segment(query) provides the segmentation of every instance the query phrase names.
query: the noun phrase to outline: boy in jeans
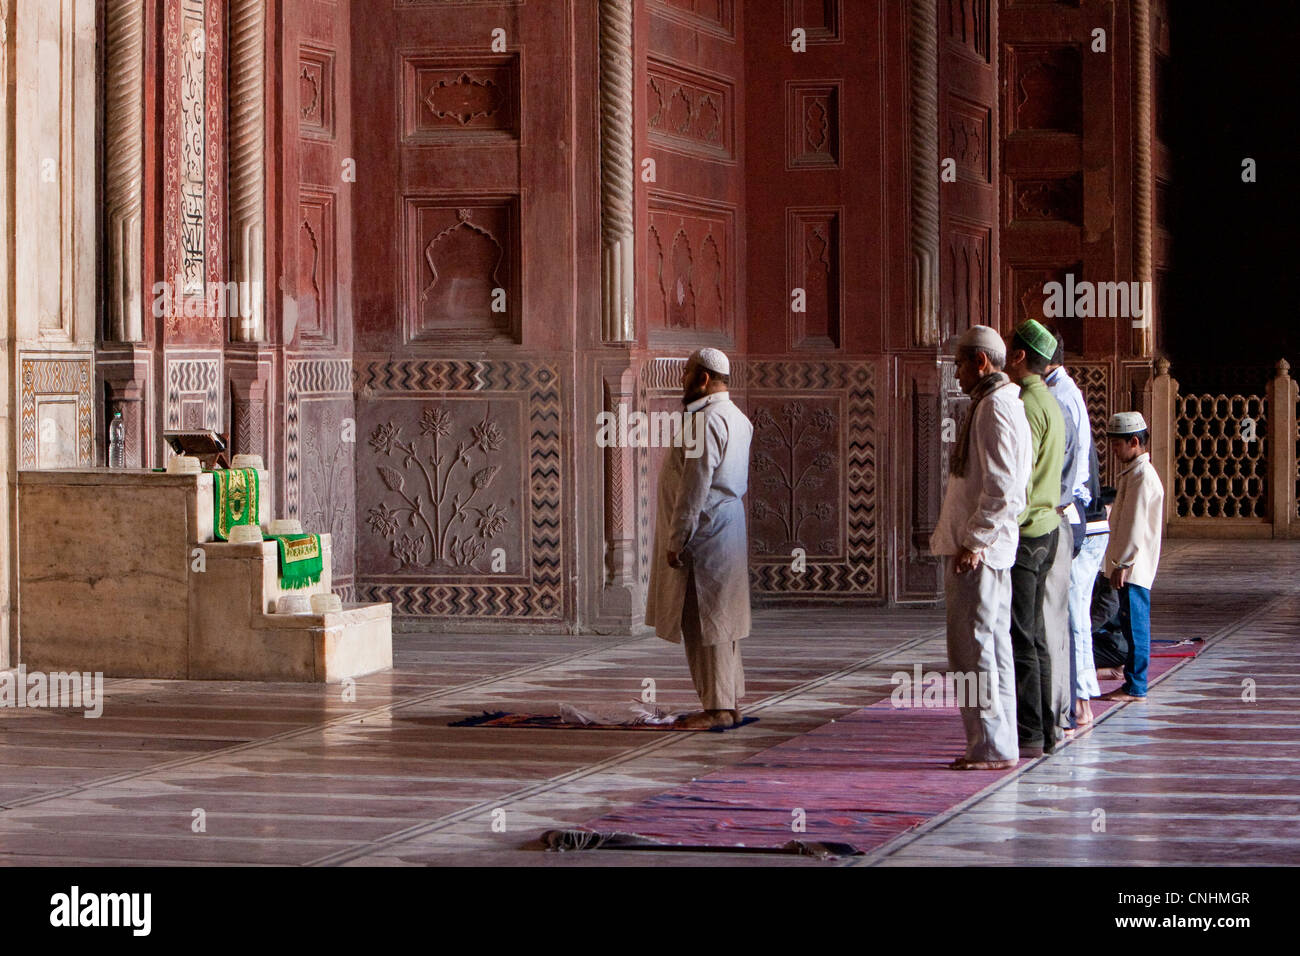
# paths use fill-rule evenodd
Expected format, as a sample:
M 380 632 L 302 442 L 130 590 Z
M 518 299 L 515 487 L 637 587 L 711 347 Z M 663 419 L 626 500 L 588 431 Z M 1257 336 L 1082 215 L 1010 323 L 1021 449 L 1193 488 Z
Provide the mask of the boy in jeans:
M 1150 590 L 1156 574 L 1160 554 L 1163 518 L 1164 490 L 1148 454 L 1150 434 L 1145 421 L 1139 412 L 1121 412 L 1111 416 L 1107 431 L 1112 452 L 1122 467 L 1117 483 L 1116 498 L 1109 517 L 1110 536 L 1102 568 L 1120 597 L 1120 624 L 1130 645 L 1124 668 L 1125 683 L 1122 687 L 1103 695 L 1102 699 L 1124 701 L 1144 700 L 1147 692 L 1147 672 L 1150 654 Z

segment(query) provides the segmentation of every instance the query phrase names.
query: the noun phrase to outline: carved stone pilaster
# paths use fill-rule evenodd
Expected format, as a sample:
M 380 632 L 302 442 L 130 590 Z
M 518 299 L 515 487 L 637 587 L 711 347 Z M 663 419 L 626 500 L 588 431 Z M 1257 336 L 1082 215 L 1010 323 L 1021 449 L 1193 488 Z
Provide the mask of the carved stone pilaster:
M 1135 268 L 1137 281 L 1150 284 L 1142 287 L 1153 290 L 1145 303 L 1145 311 L 1140 324 L 1132 328 L 1132 355 L 1149 358 L 1154 348 L 1155 302 L 1153 275 L 1153 166 L 1152 133 L 1154 122 L 1152 84 L 1151 14 L 1149 0 L 1134 0 L 1132 7 L 1135 73 L 1134 82 L 1134 122 L 1136 126 L 1134 161 L 1134 184 Z
M 899 482 L 898 541 L 893 599 L 900 604 L 932 602 L 942 597 L 942 564 L 930 553 L 930 537 L 937 523 L 945 487 L 947 460 L 951 448 L 943 440 L 954 432 L 950 419 L 960 420 L 960 410 L 954 407 L 945 370 L 951 368 L 951 361 L 919 357 L 904 357 L 899 362 L 900 401 L 896 403 L 894 418 L 899 444 L 896 476 Z
M 0 353 L 0 533 L 5 539 L 0 544 L 0 669 L 7 669 L 17 656 L 17 633 L 12 626 L 11 601 L 11 577 L 16 555 L 16 523 L 9 507 L 12 471 L 14 435 L 13 398 L 10 374 L 11 357 L 9 295 L 13 264 L 7 239 L 0 247 L 0 341 L 5 346 Z M 13 211 L 9 205 L 10 185 L 12 175 L 9 114 L 8 58 L 9 38 L 7 0 L 0 0 L 0 236 L 11 236 Z M 14 647 L 12 656 L 10 651 L 11 639 Z
M 151 352 L 147 349 L 131 342 L 98 350 L 95 360 L 96 373 L 102 383 L 101 393 L 105 399 L 102 446 L 106 458 L 98 464 L 107 462 L 108 428 L 116 411 L 122 411 L 125 428 L 124 466 L 128 468 L 150 467 L 154 464 L 150 436 L 152 390 L 150 386 Z
M 230 324 L 234 341 L 262 341 L 265 337 L 264 304 L 265 274 L 265 190 L 266 174 L 264 153 L 265 121 L 264 99 L 266 76 L 264 48 L 265 38 L 265 0 L 232 0 L 230 7 L 229 120 L 229 192 L 231 271 L 240 288 L 239 319 Z
M 143 339 L 142 248 L 143 150 L 144 81 L 144 5 L 137 0 L 108 0 L 106 11 L 106 91 L 105 98 L 107 261 L 109 276 L 109 321 L 105 339 L 132 343 Z
M 645 594 L 640 577 L 637 552 L 638 525 L 637 502 L 637 449 L 610 446 L 603 450 L 604 521 L 603 525 L 604 565 L 604 581 L 600 596 L 599 618 L 608 625 L 636 630 L 644 624 Z M 637 405 L 638 376 L 635 369 L 606 366 L 602 376 L 602 411 L 618 416 L 621 405 L 629 414 Z
M 910 154 L 911 176 L 911 244 L 913 283 L 913 337 L 915 346 L 939 346 L 941 336 L 938 316 L 940 221 L 939 209 L 937 12 L 935 0 L 911 0 L 910 9 Z
M 633 221 L 634 195 L 633 128 L 632 116 L 633 50 L 632 40 L 633 0 L 600 0 L 600 78 L 602 239 L 602 337 L 606 343 L 635 341 L 634 312 L 634 244 Z
M 265 461 L 270 461 L 271 448 L 267 439 L 269 400 L 271 393 L 272 357 L 259 351 L 240 350 L 226 352 L 226 365 L 230 386 L 230 434 L 232 454 L 260 454 Z
M 630 449 L 612 446 L 605 448 L 605 504 L 606 580 L 609 585 L 622 586 L 631 584 L 635 578 L 635 515 L 633 495 L 628 492 L 633 488 L 634 474 L 632 457 Z M 618 417 L 620 405 L 630 411 L 634 403 L 635 375 L 629 368 L 616 378 L 607 378 L 603 384 L 604 411 Z

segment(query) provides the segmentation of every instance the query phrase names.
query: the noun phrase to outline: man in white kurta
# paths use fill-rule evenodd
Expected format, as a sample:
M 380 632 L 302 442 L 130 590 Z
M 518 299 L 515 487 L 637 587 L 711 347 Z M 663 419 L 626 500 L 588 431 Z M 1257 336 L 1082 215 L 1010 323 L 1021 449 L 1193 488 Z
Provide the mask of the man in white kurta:
M 694 441 L 693 447 L 671 447 L 660 475 L 646 620 L 664 640 L 684 643 L 690 672 L 704 711 L 681 718 L 680 723 L 691 730 L 732 726 L 740 722 L 739 702 L 745 692 L 739 642 L 749 635 L 751 620 L 748 569 L 748 547 L 743 497 L 747 489 L 752 423 L 728 397 L 729 361 L 718 349 L 700 349 L 689 358 L 682 377 L 686 416 L 683 434 Z
M 1032 439 L 1019 388 L 1000 370 L 1005 360 L 1005 346 L 995 329 L 975 325 L 957 342 L 957 376 L 972 402 L 952 456 L 952 466 L 939 520 L 931 539 L 931 553 L 945 557 L 945 592 L 949 666 L 971 686 L 987 688 L 977 699 L 958 701 L 967 740 L 965 755 L 950 765 L 957 770 L 999 770 L 1015 766 L 1019 758 L 1015 673 L 1011 642 L 1011 573 L 1019 541 L 1019 517 L 1026 507 L 1032 460 Z

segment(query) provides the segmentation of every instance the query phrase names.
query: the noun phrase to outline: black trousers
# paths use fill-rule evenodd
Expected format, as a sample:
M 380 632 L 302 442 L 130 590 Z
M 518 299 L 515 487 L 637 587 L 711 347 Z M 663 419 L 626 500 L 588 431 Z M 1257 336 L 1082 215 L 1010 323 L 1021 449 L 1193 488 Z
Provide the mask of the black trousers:
M 1011 636 L 1016 678 L 1017 720 L 1020 747 L 1051 750 L 1059 739 L 1052 706 L 1052 676 L 1043 611 L 1046 578 L 1054 559 L 1060 533 L 1059 528 L 1042 537 L 1021 536 L 1012 573 Z
M 1094 661 L 1096 668 L 1123 668 L 1128 661 L 1129 643 L 1121 628 L 1105 626 L 1102 630 L 1093 632 L 1093 643 Z

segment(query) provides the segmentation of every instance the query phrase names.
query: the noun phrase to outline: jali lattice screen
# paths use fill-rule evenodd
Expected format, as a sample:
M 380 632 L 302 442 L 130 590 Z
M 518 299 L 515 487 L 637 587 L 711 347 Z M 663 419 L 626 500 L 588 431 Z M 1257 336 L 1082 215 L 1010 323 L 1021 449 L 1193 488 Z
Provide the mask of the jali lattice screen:
M 1175 481 L 1176 515 L 1181 518 L 1268 518 L 1268 497 L 1267 400 L 1257 395 L 1180 395 L 1176 397 Z

